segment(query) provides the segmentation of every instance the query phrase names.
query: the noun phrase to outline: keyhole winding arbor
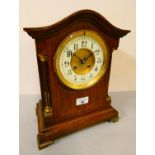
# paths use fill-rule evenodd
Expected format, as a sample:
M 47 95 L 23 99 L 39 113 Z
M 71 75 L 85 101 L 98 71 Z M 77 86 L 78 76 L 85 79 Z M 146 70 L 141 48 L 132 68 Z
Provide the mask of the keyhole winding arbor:
M 123 30 L 114 26 L 98 13 L 91 10 L 82 10 L 73 14 L 53 25 L 45 27 L 35 28 L 23 28 L 35 41 L 40 80 L 41 95 L 41 99 L 37 104 L 36 110 L 38 121 L 38 145 L 39 149 L 46 147 L 55 139 L 61 136 L 81 129 L 102 121 L 115 120 L 118 116 L 118 112 L 111 105 L 111 99 L 108 93 L 109 80 L 112 56 L 112 52 L 118 48 L 120 38 L 131 32 L 128 30 Z M 78 42 L 75 36 L 74 41 L 70 40 L 72 34 L 76 34 L 79 38 Z M 67 52 L 64 48 L 68 47 L 68 44 L 71 52 Z M 65 72 L 61 75 L 60 77 L 59 72 Z M 68 77 L 71 82 L 66 82 Z M 61 68 L 61 60 L 63 68 Z M 101 69 L 101 73 L 97 70 Z M 79 86 L 77 81 L 77 80 L 79 80 Z

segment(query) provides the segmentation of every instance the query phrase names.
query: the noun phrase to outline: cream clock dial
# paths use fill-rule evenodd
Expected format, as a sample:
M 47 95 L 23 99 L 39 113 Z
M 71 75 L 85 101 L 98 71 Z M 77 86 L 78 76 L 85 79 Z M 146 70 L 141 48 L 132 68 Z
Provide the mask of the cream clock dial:
M 105 43 L 103 39 L 95 32 L 87 30 L 82 30 L 73 33 L 66 38 L 60 45 L 56 53 L 55 60 L 56 71 L 59 78 L 65 85 L 73 89 L 84 89 L 88 88 L 92 86 L 101 78 L 105 71 L 107 66 L 107 48 Z

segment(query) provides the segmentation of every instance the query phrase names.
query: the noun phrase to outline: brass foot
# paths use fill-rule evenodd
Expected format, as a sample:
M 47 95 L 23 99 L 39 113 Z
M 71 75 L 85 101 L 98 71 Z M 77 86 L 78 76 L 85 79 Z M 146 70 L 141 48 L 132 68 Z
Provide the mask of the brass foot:
M 53 144 L 53 141 L 47 141 L 47 142 L 40 144 L 38 144 L 38 146 L 39 150 L 40 150 L 47 147 L 52 144 Z
M 38 142 L 38 146 L 39 150 L 40 150 L 49 146 L 50 145 L 54 143 L 51 139 L 51 141 L 47 141 L 42 143 L 41 144 L 38 137 L 37 136 Z
M 106 97 L 106 101 L 109 102 L 111 102 L 111 98 L 108 94 Z
M 120 121 L 118 120 L 120 119 L 119 116 L 117 116 L 113 118 L 108 121 L 115 123 Z

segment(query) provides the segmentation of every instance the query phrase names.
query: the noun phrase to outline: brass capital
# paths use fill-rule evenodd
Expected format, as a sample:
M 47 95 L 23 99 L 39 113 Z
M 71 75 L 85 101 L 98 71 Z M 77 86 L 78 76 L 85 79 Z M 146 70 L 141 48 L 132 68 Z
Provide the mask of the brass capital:
M 38 56 L 40 60 L 40 61 L 44 62 L 48 60 L 48 57 L 46 55 L 38 54 Z

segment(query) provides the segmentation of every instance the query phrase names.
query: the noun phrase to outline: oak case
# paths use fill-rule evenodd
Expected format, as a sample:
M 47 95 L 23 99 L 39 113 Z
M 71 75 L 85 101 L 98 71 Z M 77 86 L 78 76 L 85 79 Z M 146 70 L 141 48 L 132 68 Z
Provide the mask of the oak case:
M 108 94 L 108 90 L 110 73 L 112 54 L 113 50 L 117 49 L 119 42 L 119 38 L 127 34 L 130 30 L 124 30 L 117 28 L 111 24 L 103 17 L 98 13 L 91 10 L 81 10 L 71 15 L 59 22 L 53 25 L 47 27 L 37 28 L 23 28 L 31 37 L 35 39 L 36 49 L 38 64 L 40 80 L 41 94 L 41 100 L 37 104 L 36 110 L 38 121 L 38 147 L 41 149 L 48 146 L 56 138 L 69 133 L 86 127 L 102 121 L 111 120 L 118 118 L 118 113 L 111 105 L 111 99 Z M 80 31 L 81 30 L 87 30 L 94 31 L 100 35 L 105 42 L 108 49 L 107 55 L 108 59 L 106 71 L 100 80 L 96 84 L 89 88 L 82 90 L 75 90 L 70 88 L 66 86 L 61 82 L 56 74 L 54 64 L 54 60 L 57 49 L 59 45 L 67 36 L 76 31 Z M 84 105 L 77 106 L 75 103 L 77 98 L 81 98 L 86 96 L 90 97 L 89 98 L 89 103 Z

